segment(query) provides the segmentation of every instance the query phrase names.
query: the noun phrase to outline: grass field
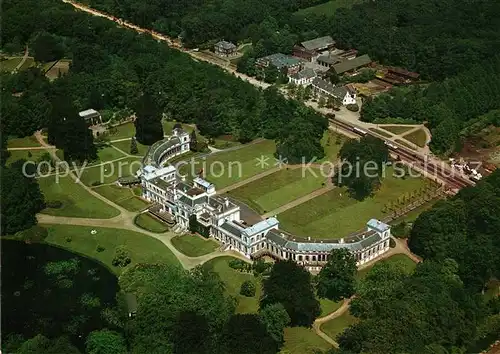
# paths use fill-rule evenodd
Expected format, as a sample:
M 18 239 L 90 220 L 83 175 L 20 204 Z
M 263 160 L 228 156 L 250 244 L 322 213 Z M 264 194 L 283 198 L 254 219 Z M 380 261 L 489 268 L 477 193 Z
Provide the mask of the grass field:
M 140 227 L 146 230 L 157 233 L 162 233 L 168 231 L 169 229 L 165 224 L 154 217 L 147 213 L 142 213 L 138 215 L 137 215 L 134 221 L 135 224 Z
M 335 11 L 340 8 L 348 8 L 355 4 L 360 3 L 364 0 L 333 0 L 331 1 L 314 6 L 299 10 L 298 13 L 305 15 L 306 14 L 316 14 L 330 16 L 334 15 Z
M 265 140 L 265 141 L 254 143 L 237 150 L 214 154 L 202 159 L 194 159 L 194 164 L 191 159 L 189 164 L 184 166 L 180 169 L 181 173 L 185 173 L 192 176 L 203 169 L 207 180 L 215 184 L 217 188 L 222 188 L 260 173 L 270 168 L 274 167 L 275 160 L 273 156 L 276 147 L 274 141 Z M 257 158 L 262 158 L 266 159 L 267 165 L 263 167 L 259 165 Z
M 14 138 L 8 139 L 7 143 L 7 147 L 9 148 L 28 147 L 37 147 L 41 146 L 37 140 L 34 136 L 27 136 L 29 137 L 19 138 Z
M 9 59 L 0 61 L 0 71 L 5 72 L 10 72 L 14 70 L 21 61 L 22 59 L 22 57 L 16 57 Z
M 287 354 L 313 354 L 322 353 L 331 347 L 331 345 L 325 341 L 315 333 L 313 329 L 302 327 L 287 327 L 284 332 L 285 343 L 280 353 Z
M 35 65 L 35 63 L 34 58 L 30 57 L 28 57 L 20 68 L 19 71 L 25 70 Z
M 487 290 L 484 295 L 488 301 L 489 300 L 492 299 L 496 297 L 500 296 L 500 280 L 492 279 L 494 280 L 489 281 L 487 285 Z
M 218 243 L 211 239 L 204 239 L 200 236 L 194 235 L 184 235 L 180 236 L 177 236 L 172 239 L 172 243 L 174 247 L 184 254 L 190 257 L 196 257 L 208 254 L 214 251 L 219 247 Z
M 384 137 L 389 138 L 392 136 L 392 135 L 380 129 L 373 128 L 369 128 L 369 130 Z
M 403 254 L 396 254 L 386 259 L 382 260 L 376 263 L 386 262 L 389 263 L 398 263 L 402 265 L 403 269 L 409 273 L 413 271 L 416 267 L 416 263 L 407 256 Z M 356 277 L 358 279 L 363 279 L 368 273 L 373 266 L 372 266 L 365 268 L 357 272 Z
M 112 143 L 112 144 L 126 153 L 130 154 L 130 150 L 131 142 L 130 140 L 124 140 L 126 141 L 121 141 Z M 149 146 L 143 145 L 137 142 L 138 153 L 139 154 L 133 155 L 138 157 L 143 156 L 147 153 Z
M 257 313 L 259 305 L 259 300 L 262 291 L 260 281 L 252 275 L 254 274 L 240 272 L 229 267 L 228 263 L 233 257 L 224 256 L 215 258 L 203 264 L 203 266 L 214 271 L 219 274 L 226 286 L 226 292 L 230 295 L 236 297 L 238 304 L 236 310 L 237 313 Z M 250 280 L 256 284 L 256 295 L 253 297 L 246 297 L 239 294 L 242 283 L 247 280 Z
M 112 128 L 109 132 L 109 137 L 111 141 L 114 140 L 122 139 L 127 138 L 131 138 L 136 135 L 135 134 L 135 128 L 134 123 L 130 122 Z M 127 151 L 129 150 L 124 150 Z
M 345 313 L 338 317 L 326 322 L 321 326 L 321 330 L 325 333 L 330 337 L 335 340 L 337 336 L 343 332 L 348 326 L 355 323 L 358 320 L 348 312 L 350 311 L 346 311 Z
M 325 180 L 321 175 L 318 169 L 313 169 L 316 175 L 308 171 L 304 171 L 301 168 L 297 169 L 284 169 L 273 173 L 229 192 L 231 196 L 243 202 L 261 214 L 264 214 L 298 198 L 306 195 L 321 187 Z
M 119 151 L 110 146 L 103 146 L 105 147 L 100 147 L 97 152 L 98 158 L 99 161 L 96 163 L 100 163 L 114 160 L 125 157 L 125 155 Z
M 409 144 L 404 140 L 400 139 L 396 139 L 395 141 L 400 144 L 408 148 L 414 150 L 418 150 L 415 147 Z
M 165 136 L 166 135 L 171 135 L 174 125 L 178 123 L 179 122 L 167 121 L 162 121 L 162 124 Z M 190 133 L 195 129 L 194 126 L 189 125 L 181 123 L 182 127 L 186 132 Z
M 56 62 L 46 73 L 45 76 L 51 80 L 57 79 L 60 76 L 66 75 L 69 72 L 70 68 L 71 60 L 69 59 L 61 59 Z
M 121 187 L 117 185 L 105 185 L 94 188 L 94 191 L 100 194 L 109 200 L 117 204 L 130 211 L 139 211 L 145 208 L 149 204 L 141 199 L 137 198 L 133 193 L 132 189 L 125 187 Z
M 62 202 L 62 208 L 47 208 L 41 212 L 51 215 L 74 217 L 101 218 L 110 218 L 119 215 L 119 211 L 100 200 L 94 197 L 79 185 L 74 182 L 69 176 L 63 177 L 59 177 L 59 183 L 56 183 L 55 176 L 40 178 L 38 180 L 41 190 L 45 196 L 45 201 L 58 201 Z
M 403 136 L 404 138 L 405 139 L 415 144 L 420 147 L 425 147 L 427 141 L 427 137 L 425 132 L 423 129 L 419 129 L 409 134 Z
M 132 261 L 128 268 L 138 263 L 167 263 L 173 265 L 180 266 L 179 262 L 171 251 L 160 241 L 154 238 L 132 231 L 121 229 L 90 227 L 66 225 L 45 225 L 48 229 L 49 234 L 45 242 L 56 245 L 98 260 L 108 266 L 112 271 L 118 275 L 126 268 L 119 268 L 112 265 L 112 260 L 114 256 L 115 248 L 122 245 L 126 247 L 129 252 Z M 96 249 L 99 245 L 105 249 L 100 252 Z M 98 231 L 93 236 L 91 233 L 92 229 Z M 69 236 L 70 242 L 66 241 Z
M 7 164 L 11 164 L 13 162 L 17 160 L 24 159 L 27 161 L 33 161 L 35 162 L 48 151 L 41 149 L 38 150 L 11 150 L 9 151 L 10 155 L 6 162 Z
M 321 312 L 320 317 L 326 316 L 327 315 L 335 311 L 342 306 L 342 301 L 336 302 L 326 299 L 319 299 L 321 307 Z
M 282 229 L 298 236 L 310 236 L 314 238 L 340 238 L 365 227 L 367 221 L 372 218 L 381 218 L 385 215 L 382 212 L 384 205 L 391 201 L 395 201 L 404 194 L 420 189 L 424 184 L 424 180 L 415 178 L 400 179 L 392 176 L 393 170 L 388 168 L 380 189 L 371 197 L 367 198 L 363 201 L 357 201 L 349 196 L 345 188 L 336 188 L 320 196 L 301 204 L 278 215 Z
M 413 128 L 414 127 L 403 126 L 394 125 L 390 126 L 383 126 L 379 127 L 390 132 L 397 135 L 402 134 Z
M 131 157 L 110 163 L 106 163 L 102 165 L 87 168 L 83 170 L 81 177 L 81 181 L 88 186 L 95 185 L 98 183 L 105 184 L 115 182 L 120 177 L 130 176 L 135 174 L 137 170 L 141 167 L 141 160 Z
M 318 162 L 327 161 L 336 162 L 338 159 L 338 154 L 344 142 L 350 139 L 340 134 L 334 132 L 330 130 L 325 131 L 321 143 L 324 148 L 325 153 L 325 157 Z

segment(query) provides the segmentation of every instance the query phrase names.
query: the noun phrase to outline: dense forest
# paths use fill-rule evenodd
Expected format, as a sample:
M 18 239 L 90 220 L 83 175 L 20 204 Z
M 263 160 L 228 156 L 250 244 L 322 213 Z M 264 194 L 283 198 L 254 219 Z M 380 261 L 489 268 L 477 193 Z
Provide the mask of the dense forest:
M 14 75 L 2 74 L 2 131 L 4 135 L 22 137 L 32 134 L 35 130 L 49 127 L 49 141 L 64 150 L 70 158 L 83 159 L 78 152 L 89 146 L 84 127 L 76 122 L 76 112 L 89 108 L 114 110 L 133 109 L 141 106 L 141 100 L 146 94 L 156 107 L 155 114 L 182 122 L 196 123 L 201 134 L 211 137 L 228 134 L 245 143 L 259 136 L 277 140 L 281 154 L 290 153 L 289 160 L 324 156 L 319 140 L 327 126 L 326 119 L 296 102 L 284 99 L 275 89 L 261 91 L 214 66 L 193 61 L 189 56 L 160 44 L 147 35 L 142 35 L 118 27 L 109 21 L 74 11 L 71 6 L 54 0 L 38 1 L 5 1 L 3 8 L 4 16 L 2 36 L 4 44 L 16 37 L 16 42 L 27 43 L 35 49 L 34 57 L 52 58 L 63 53 L 72 60 L 69 74 L 50 82 L 37 67 Z M 88 150 L 86 157 L 95 156 L 95 151 Z M 161 133 L 147 132 L 149 136 L 161 136 Z M 298 142 L 299 148 L 289 146 Z M 74 135 L 80 136 L 75 143 Z

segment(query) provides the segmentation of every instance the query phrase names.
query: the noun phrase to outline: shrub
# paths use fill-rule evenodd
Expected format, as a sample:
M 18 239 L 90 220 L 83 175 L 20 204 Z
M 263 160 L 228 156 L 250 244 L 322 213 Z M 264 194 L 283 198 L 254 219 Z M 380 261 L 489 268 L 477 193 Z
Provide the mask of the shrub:
M 99 253 L 104 251 L 105 249 L 103 246 L 99 245 L 97 245 L 96 249 L 97 253 L 98 251 Z
M 247 297 L 251 297 L 255 296 L 256 290 L 255 284 L 251 281 L 249 280 L 247 280 L 241 285 L 240 294 Z
M 68 243 L 72 242 L 72 238 L 69 236 L 67 237 L 66 238 L 66 242 L 68 242 Z
M 62 207 L 63 205 L 63 203 L 61 201 L 57 200 L 49 200 L 45 202 L 47 208 L 58 209 Z
M 408 236 L 408 224 L 404 221 L 403 221 L 392 227 L 391 230 L 392 235 L 393 235 L 398 238 L 407 238 Z
M 244 269 L 246 264 L 245 263 L 244 261 L 237 259 L 232 259 L 234 260 L 230 260 L 228 264 L 231 268 L 238 270 L 242 270 Z
M 41 242 L 47 237 L 48 233 L 47 229 L 41 226 L 37 225 L 35 225 L 28 229 L 21 231 L 17 232 L 15 235 L 16 239 L 17 239 L 30 242 Z
M 396 245 L 396 243 L 394 239 L 392 238 L 390 238 L 390 240 L 389 244 L 390 248 L 394 248 Z
M 269 269 L 270 269 L 271 265 L 270 263 L 267 263 L 261 259 L 259 259 L 255 261 L 252 266 L 254 273 L 257 275 L 264 273 Z
M 346 106 L 347 109 L 353 112 L 358 112 L 359 110 L 359 106 L 356 104 L 350 104 Z
M 102 184 L 100 181 L 95 181 L 90 185 L 94 186 L 98 186 Z
M 112 262 L 113 266 L 120 267 L 124 267 L 131 263 L 131 260 L 130 255 L 127 249 L 123 246 L 117 246 L 115 250 L 115 254 L 113 259 Z

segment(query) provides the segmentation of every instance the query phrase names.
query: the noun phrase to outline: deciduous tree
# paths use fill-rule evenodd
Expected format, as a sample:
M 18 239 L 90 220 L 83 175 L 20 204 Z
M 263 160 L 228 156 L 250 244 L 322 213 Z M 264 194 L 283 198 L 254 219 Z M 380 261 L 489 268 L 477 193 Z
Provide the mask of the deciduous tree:
M 330 253 L 327 263 L 323 267 L 318 275 L 317 284 L 317 295 L 322 298 L 327 298 L 334 301 L 339 301 L 343 299 L 351 297 L 354 293 L 355 289 L 355 275 L 357 271 L 356 260 L 350 251 L 344 248 L 339 249 L 333 249 Z

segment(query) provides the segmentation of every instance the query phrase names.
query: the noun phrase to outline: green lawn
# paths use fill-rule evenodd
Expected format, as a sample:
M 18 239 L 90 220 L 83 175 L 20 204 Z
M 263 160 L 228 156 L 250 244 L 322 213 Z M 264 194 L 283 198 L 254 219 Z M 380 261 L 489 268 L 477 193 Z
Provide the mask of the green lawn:
M 309 171 L 305 171 L 301 168 L 297 169 L 284 169 L 273 173 L 229 192 L 230 195 L 243 202 L 261 214 L 268 212 L 277 208 L 300 197 L 307 195 L 317 189 L 321 188 L 327 178 L 321 176 L 319 169 L 313 169 L 315 175 Z
M 392 135 L 388 133 L 383 130 L 374 128 L 369 128 L 369 130 L 384 137 L 389 138 L 392 136 Z
M 299 205 L 278 215 L 282 229 L 298 236 L 309 236 L 313 238 L 340 238 L 365 227 L 367 221 L 372 218 L 383 218 L 382 208 L 389 202 L 393 202 L 403 195 L 421 188 L 424 184 L 424 179 L 412 178 L 403 179 L 394 177 L 392 168 L 388 168 L 381 187 L 373 197 L 367 198 L 363 201 L 357 201 L 350 197 L 345 188 L 336 188 L 331 191 Z
M 484 294 L 487 300 L 494 299 L 492 298 L 500 296 L 500 280 L 492 279 L 492 280 L 488 282 L 487 287 L 485 294 Z
M 115 203 L 130 211 L 140 211 L 150 204 L 138 198 L 134 195 L 133 190 L 127 187 L 121 187 L 117 185 L 105 185 L 94 188 L 94 190 L 106 198 Z
M 302 327 L 295 327 L 291 328 L 285 328 L 284 334 L 285 342 L 281 352 L 282 354 L 314 354 L 321 353 L 331 348 L 331 345 L 316 334 L 313 329 Z
M 181 173 L 185 173 L 191 176 L 203 170 L 207 180 L 215 184 L 217 188 L 223 188 L 274 167 L 275 161 L 273 155 L 276 148 L 274 141 L 266 140 L 261 142 L 249 145 L 237 150 L 210 155 L 206 158 L 200 159 L 189 160 L 189 164 L 184 166 L 180 169 Z M 258 158 L 267 158 L 264 168 L 258 162 Z
M 403 136 L 403 138 L 411 142 L 420 147 L 425 147 L 427 141 L 427 137 L 425 132 L 423 129 L 419 129 L 409 134 Z
M 98 158 L 99 161 L 96 163 L 100 163 L 114 160 L 125 157 L 127 155 L 125 155 L 119 151 L 110 146 L 106 146 L 104 147 L 100 147 L 97 152 Z
M 111 141 L 120 139 L 129 138 L 135 136 L 135 127 L 133 122 L 129 122 L 112 128 L 109 131 L 109 137 Z
M 37 162 L 40 157 L 46 153 L 48 151 L 41 149 L 37 150 L 11 150 L 9 151 L 10 155 L 6 162 L 7 164 L 11 164 L 13 162 L 21 159 L 25 159 L 27 161 L 32 161 Z
M 392 133 L 397 135 L 402 134 L 413 128 L 414 127 L 404 126 L 393 125 L 389 126 L 381 126 L 380 128 L 388 131 Z
M 20 71 L 25 70 L 35 65 L 35 63 L 34 58 L 30 57 L 28 57 L 23 64 L 19 70 Z
M 130 140 L 124 140 L 126 141 L 121 141 L 112 143 L 112 144 L 126 153 L 130 154 L 130 150 L 131 142 Z M 137 142 L 138 154 L 134 155 L 140 157 L 146 155 L 147 152 L 149 148 L 149 146 L 141 144 Z
M 109 162 L 99 166 L 89 167 L 83 170 L 81 177 L 81 181 L 88 186 L 94 185 L 111 183 L 116 181 L 120 177 L 135 175 L 136 171 L 141 167 L 141 161 L 135 157 L 130 157 L 111 163 Z
M 226 291 L 228 294 L 237 298 L 238 302 L 236 310 L 237 313 L 255 313 L 258 311 L 259 303 L 259 299 L 262 291 L 260 281 L 250 273 L 244 273 L 233 269 L 229 267 L 228 263 L 233 257 L 224 256 L 215 258 L 203 264 L 203 266 L 214 271 L 219 274 L 226 286 Z M 246 297 L 239 294 L 242 283 L 247 280 L 252 280 L 256 285 L 256 296 L 252 297 Z
M 435 199 L 428 202 L 427 202 L 408 213 L 392 221 L 391 224 L 395 225 L 396 224 L 403 221 L 410 222 L 414 222 L 422 212 L 423 212 L 430 209 L 438 200 Z
M 407 256 L 403 254 L 396 254 L 386 259 L 382 260 L 376 263 L 384 262 L 391 263 L 400 263 L 403 268 L 403 269 L 409 273 L 413 271 L 416 267 L 416 263 Z M 356 275 L 357 280 L 358 279 L 363 279 L 368 273 L 373 266 L 374 265 L 371 266 L 358 271 Z
M 136 216 L 134 223 L 138 226 L 146 230 L 157 233 L 161 233 L 165 232 L 169 230 L 168 226 L 162 222 L 146 212 L 147 213 L 142 213 Z
M 330 161 L 335 163 L 338 159 L 338 154 L 344 142 L 350 139 L 338 133 L 334 132 L 330 130 L 326 130 L 321 141 L 321 143 L 325 152 L 325 157 L 317 162 Z
M 68 176 L 59 178 L 58 184 L 54 175 L 49 177 L 39 178 L 38 181 L 46 200 L 51 201 L 58 201 L 62 202 L 62 208 L 47 208 L 41 212 L 52 215 L 74 217 L 99 218 L 110 218 L 119 215 L 119 211 L 100 200 L 94 197 L 72 179 Z
M 400 144 L 412 150 L 418 150 L 415 147 L 409 144 L 404 140 L 400 139 L 396 139 L 395 141 Z
M 27 136 L 29 137 L 19 138 L 12 138 L 8 139 L 7 143 L 7 147 L 9 148 L 28 147 L 37 147 L 41 146 L 37 140 L 34 136 Z
M 339 308 L 340 308 L 343 302 L 342 301 L 336 302 L 326 299 L 319 299 L 321 308 L 321 312 L 320 317 L 323 317 L 335 311 Z
M 172 243 L 174 247 L 184 254 L 190 257 L 196 257 L 211 253 L 215 251 L 219 246 L 217 242 L 211 239 L 205 239 L 200 236 L 194 235 L 184 235 L 180 236 L 177 236 L 172 239 Z
M 180 266 L 179 262 L 172 252 L 160 241 L 152 237 L 132 231 L 121 229 L 91 227 L 67 225 L 45 225 L 48 229 L 49 234 L 45 242 L 63 247 L 75 252 L 79 253 L 102 262 L 118 275 L 123 271 L 123 268 L 118 268 L 112 265 L 112 260 L 114 256 L 115 248 L 122 245 L 126 247 L 130 254 L 132 263 L 126 267 L 128 268 L 138 263 L 157 263 L 161 262 L 173 265 Z M 98 246 L 104 247 L 104 251 L 98 252 Z M 95 230 L 98 232 L 91 235 L 91 230 Z M 66 241 L 69 236 L 70 242 Z
M 162 121 L 162 124 L 165 136 L 166 135 L 171 135 L 174 125 L 178 123 L 179 122 L 169 121 Z M 186 132 L 190 133 L 195 129 L 194 126 L 189 125 L 187 124 L 181 123 L 182 127 Z
M 355 4 L 363 2 L 363 0 L 333 0 L 331 1 L 314 6 L 299 10 L 298 13 L 303 15 L 308 14 L 316 14 L 330 16 L 334 15 L 335 11 L 340 8 L 348 8 Z
M 22 59 L 22 57 L 16 57 L 9 59 L 0 61 L 0 71 L 5 72 L 10 72 L 14 70 L 21 61 Z
M 345 313 L 340 316 L 325 323 L 321 326 L 321 330 L 334 340 L 336 340 L 337 336 L 343 332 L 348 326 L 355 323 L 358 320 L 348 312 L 350 311 L 346 311 Z

